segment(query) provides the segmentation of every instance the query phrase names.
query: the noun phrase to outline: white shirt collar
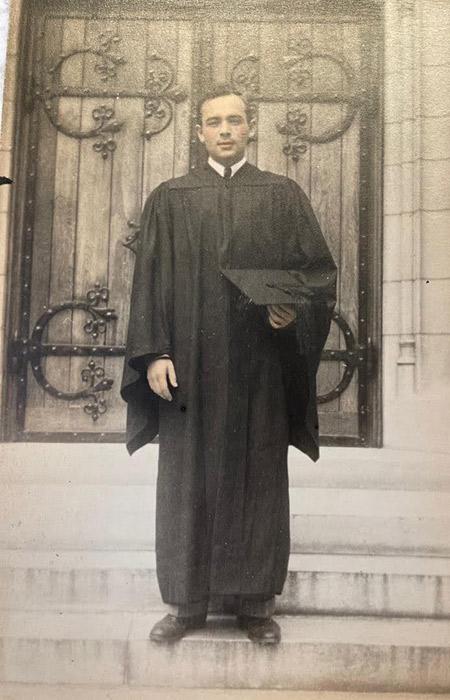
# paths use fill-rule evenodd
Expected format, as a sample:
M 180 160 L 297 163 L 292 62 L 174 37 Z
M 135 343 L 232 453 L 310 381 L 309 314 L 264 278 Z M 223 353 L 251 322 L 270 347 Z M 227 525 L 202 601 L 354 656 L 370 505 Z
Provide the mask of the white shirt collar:
M 220 163 L 216 161 L 210 156 L 208 158 L 208 164 L 219 174 L 224 178 L 225 166 Z M 231 166 L 231 178 L 246 161 L 246 156 L 244 155 L 242 159 Z

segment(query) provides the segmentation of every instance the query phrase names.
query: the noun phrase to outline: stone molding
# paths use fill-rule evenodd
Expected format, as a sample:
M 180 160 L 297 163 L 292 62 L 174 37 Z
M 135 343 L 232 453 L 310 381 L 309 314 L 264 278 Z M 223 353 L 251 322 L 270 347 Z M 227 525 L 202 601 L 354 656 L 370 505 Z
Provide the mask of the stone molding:
M 397 294 L 399 314 L 398 350 L 396 362 L 396 378 L 392 377 L 392 367 L 386 369 L 400 396 L 417 392 L 420 382 L 420 356 L 419 349 L 421 326 L 421 309 L 420 286 L 415 282 L 421 278 L 421 262 L 419 252 L 421 248 L 420 217 L 410 213 L 421 209 L 421 127 L 420 108 L 421 104 L 420 57 L 417 35 L 421 28 L 420 19 L 412 15 L 415 5 L 414 0 L 388 0 L 386 7 L 385 38 L 386 44 L 386 59 L 385 70 L 389 77 L 386 88 L 387 114 L 395 114 L 399 124 L 400 145 L 387 143 L 385 147 L 385 159 L 387 163 L 397 162 L 396 166 L 384 166 L 392 170 L 384 181 L 392 184 L 394 195 L 389 192 L 389 202 L 399 214 L 399 245 L 389 251 L 390 255 L 397 254 L 400 285 L 390 285 L 388 294 Z M 397 151 L 395 158 L 390 155 L 388 147 L 395 147 Z
M 8 11 L 8 32 L 5 68 L 3 101 L 1 123 L 0 160 L 2 164 L 2 175 L 14 178 L 15 136 L 15 127 L 17 107 L 17 94 L 16 79 L 19 62 L 19 42 L 23 0 L 10 0 Z M 7 278 L 7 271 L 9 240 L 9 232 L 12 228 L 14 204 L 14 195 L 13 186 L 5 185 L 1 190 L 8 188 L 8 192 L 2 192 L 0 199 L 0 338 L 0 397 L 4 397 L 0 407 L 6 409 L 6 402 L 4 382 L 6 358 L 6 309 L 8 301 Z

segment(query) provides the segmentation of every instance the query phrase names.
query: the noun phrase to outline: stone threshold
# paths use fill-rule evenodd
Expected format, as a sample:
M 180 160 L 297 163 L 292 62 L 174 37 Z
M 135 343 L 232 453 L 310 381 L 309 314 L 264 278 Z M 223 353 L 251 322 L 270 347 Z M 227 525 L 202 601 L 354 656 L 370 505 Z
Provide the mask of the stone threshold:
M 0 482 L 8 483 L 117 484 L 156 484 L 158 448 L 156 444 L 147 445 L 129 457 L 123 444 L 63 443 L 4 443 L 0 444 Z M 314 463 L 295 448 L 290 447 L 289 452 L 290 485 L 317 488 L 363 488 L 413 490 L 450 490 L 450 455 L 445 453 L 372 448 L 322 447 L 319 461 Z
M 264 648 L 250 642 L 232 619 L 212 618 L 205 629 L 196 630 L 173 645 L 158 645 L 147 640 L 148 633 L 160 613 L 36 613 L 18 612 L 1 615 L 0 634 L 2 645 L 1 682 L 101 684 L 159 687 L 220 688 L 257 688 L 297 690 L 325 690 L 357 692 L 450 692 L 450 627 L 447 621 L 429 620 L 310 616 L 278 616 L 282 632 L 282 643 L 274 648 Z
M 273 700 L 450 700 L 450 694 L 392 693 L 357 693 L 349 692 L 268 690 L 262 689 L 177 689 L 138 687 L 122 686 L 89 687 L 89 700 Z M 7 683 L 0 685 L 0 697 L 4 700 L 86 700 L 86 686 L 62 685 Z

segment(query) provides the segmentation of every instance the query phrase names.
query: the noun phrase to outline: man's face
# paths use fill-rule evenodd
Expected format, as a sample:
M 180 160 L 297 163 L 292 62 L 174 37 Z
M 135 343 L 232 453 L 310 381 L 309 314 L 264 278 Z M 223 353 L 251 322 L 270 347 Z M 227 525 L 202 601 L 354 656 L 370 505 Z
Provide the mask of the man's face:
M 226 95 L 207 100 L 202 106 L 202 124 L 196 127 L 199 140 L 204 143 L 209 155 L 214 159 L 224 165 L 231 165 L 241 159 L 244 155 L 246 146 L 252 131 L 252 127 L 247 120 L 244 101 L 237 95 Z

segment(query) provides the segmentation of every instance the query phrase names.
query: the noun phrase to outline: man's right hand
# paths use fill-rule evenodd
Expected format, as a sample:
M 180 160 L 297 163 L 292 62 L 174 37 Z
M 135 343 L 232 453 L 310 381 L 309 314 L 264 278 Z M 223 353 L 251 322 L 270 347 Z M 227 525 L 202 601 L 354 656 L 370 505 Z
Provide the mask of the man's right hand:
M 178 385 L 174 365 L 171 359 L 160 358 L 151 362 L 147 369 L 147 378 L 149 386 L 157 395 L 166 400 L 172 401 L 172 396 L 169 390 L 168 381 L 169 379 L 171 386 L 177 387 Z

